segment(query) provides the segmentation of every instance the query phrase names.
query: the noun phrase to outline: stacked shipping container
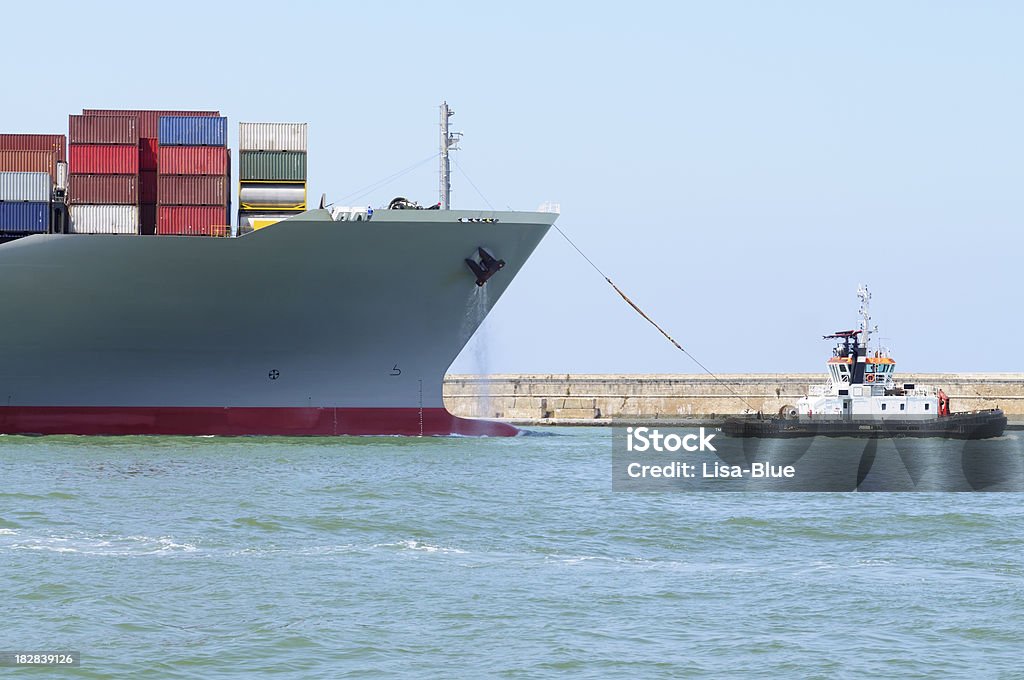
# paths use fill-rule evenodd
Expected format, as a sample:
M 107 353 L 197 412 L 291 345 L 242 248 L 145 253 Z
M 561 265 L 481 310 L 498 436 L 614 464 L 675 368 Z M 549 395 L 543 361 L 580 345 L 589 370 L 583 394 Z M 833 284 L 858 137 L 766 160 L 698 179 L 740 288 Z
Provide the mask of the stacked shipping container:
M 138 121 L 135 116 L 70 115 L 69 120 L 69 177 L 68 196 L 70 220 L 69 231 L 75 233 L 140 234 L 139 186 Z
M 66 161 L 66 136 L 53 134 L 0 134 L 0 150 L 9 151 L 50 151 L 56 153 L 58 161 Z
M 0 236 L 5 238 L 49 231 L 51 212 L 50 202 L 53 185 L 49 172 L 15 172 L 0 172 Z
M 156 232 L 158 177 L 158 137 L 160 116 L 220 117 L 219 111 L 184 111 L 84 109 L 82 114 L 94 116 L 134 116 L 137 120 L 139 136 L 138 146 L 140 215 L 141 219 L 140 229 L 142 234 L 152 234 Z
M 307 123 L 240 123 L 239 158 L 239 230 L 247 230 L 257 228 L 306 210 L 307 196 Z
M 189 116 L 161 116 L 158 122 L 158 201 L 156 234 L 229 236 L 229 211 L 230 161 L 227 146 L 227 119 L 223 117 Z
M 64 230 L 69 221 L 65 197 L 70 208 L 69 232 L 86 233 L 226 234 L 230 223 L 231 165 L 225 118 L 215 111 L 180 111 L 83 109 L 82 114 L 69 116 L 69 139 L 62 135 L 0 135 L 0 172 L 37 173 L 32 179 L 10 177 L 0 180 L 1 203 L 39 203 L 43 201 L 14 200 L 14 196 L 42 196 L 39 173 L 45 173 L 49 188 L 48 209 L 1 206 L 0 237 L 16 222 L 18 233 Z M 307 209 L 307 123 L 242 123 L 240 129 L 239 225 L 243 229 L 259 228 Z
M 0 150 L 0 172 L 46 172 L 50 177 L 52 182 L 56 182 L 57 175 L 58 157 L 55 151 L 31 150 Z
M 44 233 L 50 230 L 51 220 L 51 201 L 54 185 L 67 174 L 61 171 L 65 161 L 66 141 L 64 135 L 0 134 L 0 241 L 35 233 Z

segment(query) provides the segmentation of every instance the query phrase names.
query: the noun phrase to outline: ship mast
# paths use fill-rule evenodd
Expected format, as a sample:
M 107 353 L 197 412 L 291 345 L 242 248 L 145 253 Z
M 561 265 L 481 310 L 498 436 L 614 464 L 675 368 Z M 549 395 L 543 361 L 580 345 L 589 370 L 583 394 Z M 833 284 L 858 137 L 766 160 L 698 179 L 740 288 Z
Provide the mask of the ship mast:
M 871 295 L 866 284 L 859 284 L 857 293 L 860 304 L 859 312 L 861 316 L 861 328 L 862 332 L 860 338 L 859 345 L 864 348 L 866 354 L 869 342 L 870 330 L 870 323 L 869 304 Z
M 445 100 L 440 107 L 440 209 L 445 210 L 450 209 L 450 195 L 451 189 L 450 174 L 449 151 L 459 150 L 458 144 L 462 136 L 462 132 L 449 132 L 448 119 L 456 113 L 449 108 Z

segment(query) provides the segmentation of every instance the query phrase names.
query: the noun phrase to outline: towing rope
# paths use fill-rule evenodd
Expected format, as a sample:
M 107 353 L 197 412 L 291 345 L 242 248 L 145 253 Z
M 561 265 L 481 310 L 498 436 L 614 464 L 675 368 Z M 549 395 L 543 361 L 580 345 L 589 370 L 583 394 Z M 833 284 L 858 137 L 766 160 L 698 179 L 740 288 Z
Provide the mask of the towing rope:
M 553 226 L 565 239 L 615 291 L 619 296 L 643 318 L 653 326 L 672 344 L 711 377 L 722 385 L 734 396 L 742 402 L 754 413 L 760 410 L 751 405 L 743 396 L 738 393 L 726 382 L 717 376 L 688 351 L 648 315 L 621 290 L 568 236 L 558 225 L 553 224 Z

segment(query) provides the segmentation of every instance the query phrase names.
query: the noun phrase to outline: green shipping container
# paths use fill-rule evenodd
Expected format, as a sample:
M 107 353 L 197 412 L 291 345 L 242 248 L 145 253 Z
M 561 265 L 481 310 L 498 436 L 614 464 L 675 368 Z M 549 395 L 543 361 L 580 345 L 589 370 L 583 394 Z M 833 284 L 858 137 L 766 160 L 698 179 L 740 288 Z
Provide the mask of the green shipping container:
M 298 152 L 244 151 L 240 153 L 240 180 L 245 181 L 306 181 L 306 153 Z

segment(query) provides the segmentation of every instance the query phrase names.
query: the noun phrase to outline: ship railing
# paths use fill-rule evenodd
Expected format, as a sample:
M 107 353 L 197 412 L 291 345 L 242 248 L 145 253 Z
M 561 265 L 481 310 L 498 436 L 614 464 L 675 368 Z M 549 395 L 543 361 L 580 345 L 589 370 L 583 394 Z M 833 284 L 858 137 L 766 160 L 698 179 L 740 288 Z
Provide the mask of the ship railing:
M 330 213 L 333 221 L 367 221 L 372 219 L 373 213 L 372 207 L 331 206 Z
M 819 385 L 808 385 L 808 396 L 813 397 L 820 397 L 827 396 L 830 392 L 830 385 Z
M 963 411 L 951 411 L 949 415 L 975 415 L 990 414 L 996 411 L 1001 411 L 1002 409 L 997 405 L 990 408 L 974 409 Z M 1005 410 L 1003 414 L 1005 417 Z

